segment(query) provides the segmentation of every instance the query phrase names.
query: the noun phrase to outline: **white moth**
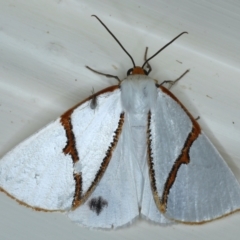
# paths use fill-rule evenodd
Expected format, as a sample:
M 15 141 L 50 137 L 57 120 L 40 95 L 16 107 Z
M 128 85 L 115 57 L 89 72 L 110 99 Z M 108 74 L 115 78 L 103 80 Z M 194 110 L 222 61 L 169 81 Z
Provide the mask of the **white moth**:
M 109 87 L 93 95 L 69 110 L 56 120 L 20 144 L 2 158 L 0 162 L 0 189 L 22 204 L 37 210 L 52 211 L 67 211 L 70 219 L 83 226 L 98 228 L 115 228 L 130 223 L 140 215 L 150 220 L 163 225 L 176 222 L 189 223 L 203 223 L 223 216 L 240 209 L 240 186 L 233 174 L 213 145 L 209 141 L 194 118 L 171 92 L 151 78 L 147 76 L 151 69 L 147 71 L 143 68 L 153 56 L 146 60 L 142 67 L 136 67 L 132 58 L 134 67 L 128 71 L 128 76 L 117 85 Z M 182 33 L 157 52 L 154 56 L 181 35 Z M 98 100 L 96 104 L 90 105 L 94 100 Z

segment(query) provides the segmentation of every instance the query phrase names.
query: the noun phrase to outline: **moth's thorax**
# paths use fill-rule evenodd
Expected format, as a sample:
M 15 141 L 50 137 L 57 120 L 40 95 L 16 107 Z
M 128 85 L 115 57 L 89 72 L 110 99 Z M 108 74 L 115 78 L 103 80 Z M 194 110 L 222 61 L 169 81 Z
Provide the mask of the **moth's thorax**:
M 145 75 L 130 75 L 122 81 L 121 85 L 121 99 L 124 110 L 125 110 L 130 113 L 130 112 L 135 113 L 146 113 L 155 105 L 157 97 L 157 89 L 155 80 L 154 80 L 149 77 Z

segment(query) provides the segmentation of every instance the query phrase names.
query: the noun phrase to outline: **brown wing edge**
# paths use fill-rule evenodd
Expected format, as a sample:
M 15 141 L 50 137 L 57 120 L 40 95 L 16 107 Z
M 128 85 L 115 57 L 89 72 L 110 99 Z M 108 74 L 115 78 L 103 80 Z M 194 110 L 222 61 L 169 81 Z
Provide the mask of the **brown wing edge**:
M 29 205 L 26 203 L 16 198 L 7 192 L 7 191 L 0 187 L 0 191 L 4 193 L 9 197 L 19 203 L 19 204 L 32 209 L 36 211 L 51 212 L 64 212 L 64 210 L 51 210 L 42 208 L 36 207 Z

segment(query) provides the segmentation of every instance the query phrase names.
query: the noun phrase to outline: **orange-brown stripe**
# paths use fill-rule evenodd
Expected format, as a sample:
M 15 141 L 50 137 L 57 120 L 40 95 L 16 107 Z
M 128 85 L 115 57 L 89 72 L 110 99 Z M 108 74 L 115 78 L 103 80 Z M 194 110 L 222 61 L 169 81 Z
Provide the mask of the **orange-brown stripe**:
M 75 186 L 75 192 L 72 204 L 72 207 L 75 208 L 80 205 L 80 203 L 82 195 L 82 178 L 81 174 L 77 173 L 79 174 L 74 174 Z
M 190 161 L 189 154 L 190 148 L 193 143 L 197 138 L 200 133 L 199 129 L 198 129 L 193 126 L 192 130 L 189 134 L 182 150 L 181 153 L 175 162 L 170 172 L 167 180 L 165 183 L 164 189 L 161 202 L 161 209 L 164 213 L 166 211 L 168 196 L 170 190 L 176 179 L 177 173 L 179 169 L 182 164 L 188 164 Z
M 73 163 L 77 163 L 75 162 L 79 161 L 79 158 L 75 143 L 75 138 L 71 121 L 71 116 L 74 110 L 85 102 L 97 97 L 99 95 L 107 92 L 111 92 L 119 88 L 118 84 L 113 86 L 109 87 L 102 90 L 84 100 L 72 108 L 67 111 L 61 116 L 60 121 L 64 128 L 66 132 L 67 139 L 67 143 L 63 150 L 64 153 L 70 155 L 73 161 Z
M 197 122 L 183 105 L 169 90 L 162 86 L 158 87 L 166 94 L 170 96 L 171 98 L 177 102 L 189 117 L 192 123 L 192 129 L 187 138 L 179 156 L 176 160 L 173 166 L 165 183 L 164 188 L 164 190 L 161 199 L 159 198 L 159 194 L 157 193 L 157 189 L 154 193 L 153 191 L 154 197 L 154 199 L 157 205 L 161 212 L 165 212 L 167 207 L 168 195 L 170 191 L 170 190 L 174 183 L 176 179 L 177 173 L 180 168 L 182 164 L 188 164 L 190 161 L 189 154 L 190 148 L 193 143 L 197 138 L 201 132 L 201 128 Z M 155 175 L 153 175 L 152 178 L 155 178 Z
M 73 107 L 66 111 L 62 116 L 62 117 L 65 116 L 69 115 L 69 114 L 71 115 L 74 110 L 81 105 L 86 102 L 92 99 L 92 98 L 96 98 L 101 94 L 103 94 L 109 92 L 113 92 L 115 90 L 120 88 L 120 86 L 118 85 L 115 85 L 108 87 L 100 91 L 99 91 L 93 95 L 92 95 L 89 97 L 85 99 L 79 103 L 77 104 Z
M 71 115 L 73 111 L 69 111 L 62 115 L 62 116 L 60 120 L 66 132 L 67 139 L 67 143 L 65 147 L 64 146 L 63 151 L 66 155 L 68 154 L 70 155 L 73 161 L 73 163 L 75 163 L 80 160 L 79 159 L 78 153 L 76 147 L 76 143 L 75 138 L 71 121 Z
M 67 143 L 63 150 L 64 154 L 68 154 L 72 157 L 73 164 L 79 161 L 78 150 L 77 152 L 76 145 L 75 136 L 74 134 L 72 125 L 71 120 L 71 116 L 74 110 L 81 105 L 87 101 L 92 100 L 90 99 L 95 98 L 99 95 L 107 92 L 111 92 L 119 88 L 118 84 L 104 89 L 87 98 L 67 111 L 61 116 L 60 121 L 66 132 L 67 139 Z M 75 208 L 80 205 L 80 200 L 82 196 L 82 178 L 81 174 L 77 174 L 73 173 L 73 177 L 75 181 L 75 191 L 73 200 L 72 204 L 73 208 Z

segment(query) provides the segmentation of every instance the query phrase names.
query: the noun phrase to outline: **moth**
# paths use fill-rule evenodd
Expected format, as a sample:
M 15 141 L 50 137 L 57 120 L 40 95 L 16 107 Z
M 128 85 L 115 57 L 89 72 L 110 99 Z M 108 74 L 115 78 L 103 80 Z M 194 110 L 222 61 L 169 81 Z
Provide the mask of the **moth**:
M 202 131 L 198 123 L 178 99 L 166 88 L 155 80 L 148 76 L 151 71 L 150 60 L 179 37 L 186 32 L 180 34 L 145 61 L 142 67 L 138 67 L 130 55 L 116 38 L 98 17 L 94 15 L 119 44 L 131 59 L 133 66 L 127 73 L 127 77 L 121 80 L 116 76 L 100 73 L 108 77 L 114 77 L 120 82 L 116 85 L 111 86 L 94 94 L 66 112 L 59 118 L 17 146 L 0 160 L 0 190 L 24 205 L 36 210 L 49 211 L 66 211 L 71 220 L 83 226 L 94 228 L 117 228 L 130 223 L 140 215 L 162 225 L 178 222 L 187 223 L 204 223 L 221 217 L 240 209 L 240 186 L 233 174 L 220 155 Z

